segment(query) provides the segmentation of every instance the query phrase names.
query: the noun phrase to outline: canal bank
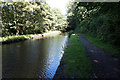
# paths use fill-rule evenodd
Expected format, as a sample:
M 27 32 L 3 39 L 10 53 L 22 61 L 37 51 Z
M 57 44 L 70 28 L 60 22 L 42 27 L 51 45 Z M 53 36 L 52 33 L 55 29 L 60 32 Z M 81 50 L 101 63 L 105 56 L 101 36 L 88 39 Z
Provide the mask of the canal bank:
M 41 34 L 35 34 L 25 35 L 11 36 L 4 37 L 0 37 L 0 43 L 4 44 L 9 43 L 17 42 L 26 40 L 35 39 L 39 39 L 50 36 L 55 35 L 61 34 L 61 32 L 59 31 L 49 31 L 49 32 Z
M 78 34 L 74 34 L 70 36 L 69 42 L 67 48 L 66 47 L 65 52 L 62 58 L 59 66 L 54 77 L 55 80 L 56 78 L 56 80 L 60 78 L 66 78 L 77 79 L 75 78 L 84 79 L 88 79 L 86 80 L 92 79 L 96 79 L 94 78 L 99 79 L 99 78 L 102 79 L 112 79 L 119 80 L 120 69 L 119 66 L 119 57 L 116 57 L 106 52 L 102 49 L 92 44 L 84 37 L 83 38 L 80 34 L 76 35 Z
M 70 37 L 69 41 L 68 42 L 67 48 L 65 48 L 64 54 L 62 58 L 59 66 L 57 70 L 55 76 L 54 74 L 54 79 L 56 79 L 56 80 L 60 78 L 69 78 L 73 79 L 80 78 L 84 79 L 82 78 L 88 79 L 92 77 L 93 75 L 93 68 L 92 63 L 89 58 L 85 48 L 79 39 L 79 38 L 76 34 L 72 34 Z

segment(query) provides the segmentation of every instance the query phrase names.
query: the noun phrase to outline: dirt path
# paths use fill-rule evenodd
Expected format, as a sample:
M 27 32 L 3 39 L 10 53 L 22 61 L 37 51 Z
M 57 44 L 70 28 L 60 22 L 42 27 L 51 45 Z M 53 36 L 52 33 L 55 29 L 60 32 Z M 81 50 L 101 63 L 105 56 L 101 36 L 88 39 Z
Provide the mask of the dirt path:
M 79 38 L 85 47 L 89 55 L 89 56 L 93 63 L 93 68 L 94 66 L 95 73 L 94 77 L 99 78 L 120 78 L 119 73 L 120 73 L 119 66 L 118 60 L 119 62 L 118 58 L 111 57 L 113 56 L 105 52 L 101 49 L 93 45 L 86 39 L 80 35 L 79 34 Z

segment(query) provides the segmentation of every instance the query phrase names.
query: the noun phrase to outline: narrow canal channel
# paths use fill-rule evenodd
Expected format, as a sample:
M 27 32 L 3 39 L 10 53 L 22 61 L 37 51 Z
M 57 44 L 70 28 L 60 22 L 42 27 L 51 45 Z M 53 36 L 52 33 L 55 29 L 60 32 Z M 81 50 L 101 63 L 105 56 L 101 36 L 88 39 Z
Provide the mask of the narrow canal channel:
M 2 45 L 2 77 L 5 78 L 53 78 L 58 67 L 64 51 L 63 51 L 68 39 L 68 35 L 66 34 L 62 34 L 60 35 L 47 37 L 43 39 L 38 39 L 28 40 L 20 42 L 7 44 Z

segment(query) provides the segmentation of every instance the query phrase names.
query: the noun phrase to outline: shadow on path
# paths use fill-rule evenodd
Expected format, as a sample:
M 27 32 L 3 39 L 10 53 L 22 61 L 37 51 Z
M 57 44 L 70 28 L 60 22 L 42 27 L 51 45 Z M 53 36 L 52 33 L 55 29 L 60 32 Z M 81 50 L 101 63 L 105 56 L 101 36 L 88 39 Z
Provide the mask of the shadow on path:
M 119 62 L 118 58 L 111 57 L 113 56 L 105 52 L 101 49 L 93 45 L 86 39 L 80 35 L 78 35 L 81 42 L 82 42 L 86 49 L 89 55 L 89 56 L 93 63 L 93 68 L 94 66 L 95 73 L 94 77 L 99 78 L 120 78 L 119 76 L 120 70 L 119 69 L 119 65 L 118 60 Z

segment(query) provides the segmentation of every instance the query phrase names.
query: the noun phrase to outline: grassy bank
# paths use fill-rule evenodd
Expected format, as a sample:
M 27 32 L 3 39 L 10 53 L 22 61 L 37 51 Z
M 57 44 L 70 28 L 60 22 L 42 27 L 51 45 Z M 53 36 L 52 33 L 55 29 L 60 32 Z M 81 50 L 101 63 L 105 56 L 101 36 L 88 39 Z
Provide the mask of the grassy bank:
M 97 37 L 93 37 L 88 34 L 84 34 L 80 33 L 83 37 L 87 38 L 91 43 L 97 46 L 107 52 L 114 55 L 114 54 L 118 54 L 120 51 L 120 49 L 116 47 L 115 46 L 108 43 L 106 43 L 102 41 L 100 41 Z
M 0 42 L 9 42 L 14 41 L 12 42 L 16 41 L 14 42 L 18 41 L 30 39 L 35 39 L 45 37 L 52 35 L 56 35 L 62 33 L 59 31 L 50 31 L 43 34 L 35 34 L 21 35 L 16 35 L 12 36 L 0 37 Z
M 37 34 L 32 35 L 34 34 L 29 34 L 31 35 L 21 35 L 15 36 L 17 35 L 13 36 L 0 37 L 0 41 L 2 42 L 6 41 L 4 42 L 15 40 L 20 39 L 24 39 L 32 37 L 33 37 Z
M 84 47 L 80 41 L 77 35 L 76 34 L 72 34 L 70 38 L 68 46 L 65 50 L 64 57 L 63 55 L 62 61 L 65 62 L 65 66 L 63 70 L 64 74 L 69 77 L 72 78 L 90 78 L 91 74 L 92 74 L 93 70 L 92 64 L 89 58 L 88 59 L 88 55 Z

